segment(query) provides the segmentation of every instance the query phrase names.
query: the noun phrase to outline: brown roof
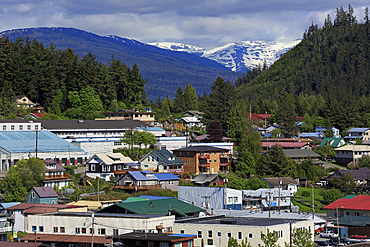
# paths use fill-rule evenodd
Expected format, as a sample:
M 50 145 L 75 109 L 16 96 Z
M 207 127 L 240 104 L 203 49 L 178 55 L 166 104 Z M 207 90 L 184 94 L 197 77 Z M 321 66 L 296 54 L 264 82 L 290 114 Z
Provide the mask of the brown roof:
M 44 242 L 51 242 L 78 243 L 91 243 L 91 235 L 72 235 L 52 234 L 37 234 L 37 241 Z M 94 236 L 94 243 L 99 244 L 110 244 L 111 240 L 101 236 Z M 29 233 L 22 237 L 21 240 L 25 240 L 33 242 L 35 237 L 33 233 Z
M 300 184 L 293 179 L 294 178 L 288 177 L 270 177 L 268 178 L 262 178 L 265 180 L 269 182 L 272 186 L 277 187 L 279 186 L 279 178 L 282 183 L 282 185 L 286 185 L 291 184 L 299 185 Z
M 47 213 L 58 212 L 58 208 L 42 207 L 33 207 L 29 208 L 25 210 L 24 211 L 25 214 L 40 214 Z
M 58 195 L 52 187 L 33 187 L 33 190 L 37 193 L 40 198 L 57 197 L 58 197 Z
M 75 207 L 77 206 L 70 205 L 52 204 L 46 204 L 28 203 L 22 203 L 11 207 L 7 208 L 7 210 L 25 210 L 33 207 L 46 208 L 68 208 Z
M 1 247 L 34 247 L 35 245 L 34 243 L 18 242 L 1 242 Z M 41 244 L 42 243 L 37 243 L 37 246 L 40 246 Z
M 200 152 L 219 151 L 229 151 L 228 149 L 220 148 L 211 146 L 201 145 L 196 145 L 198 146 L 194 146 L 183 148 L 172 150 L 175 151 L 187 152 L 191 151 L 196 152 Z

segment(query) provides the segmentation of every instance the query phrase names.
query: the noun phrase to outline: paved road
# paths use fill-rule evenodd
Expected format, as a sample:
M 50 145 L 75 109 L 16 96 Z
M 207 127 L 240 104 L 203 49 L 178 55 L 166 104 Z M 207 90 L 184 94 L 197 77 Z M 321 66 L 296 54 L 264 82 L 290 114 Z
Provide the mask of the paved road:
M 322 167 L 327 168 L 337 168 L 341 170 L 344 168 L 331 163 L 325 162 L 322 166 Z

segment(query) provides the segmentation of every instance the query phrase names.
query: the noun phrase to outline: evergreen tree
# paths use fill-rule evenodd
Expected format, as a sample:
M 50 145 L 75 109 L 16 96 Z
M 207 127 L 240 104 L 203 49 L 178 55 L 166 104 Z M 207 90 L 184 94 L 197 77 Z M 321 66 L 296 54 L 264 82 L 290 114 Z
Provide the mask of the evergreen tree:
M 184 108 L 186 108 L 185 104 L 184 93 L 180 85 L 179 87 L 176 91 L 174 101 L 173 107 L 173 111 L 176 113 L 181 113 L 187 109 Z
M 187 84 L 183 97 L 185 105 L 186 110 L 197 110 L 198 108 L 197 95 L 195 89 L 189 84 Z

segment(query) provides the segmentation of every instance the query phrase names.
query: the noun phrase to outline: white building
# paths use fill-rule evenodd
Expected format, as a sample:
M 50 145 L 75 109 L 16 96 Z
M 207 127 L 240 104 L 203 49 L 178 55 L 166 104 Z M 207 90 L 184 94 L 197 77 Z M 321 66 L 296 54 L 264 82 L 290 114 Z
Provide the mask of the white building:
M 0 123 L 1 127 L 0 126 L 0 131 L 36 131 L 41 130 L 41 123 L 37 121 L 28 120 L 24 119 L 0 119 Z
M 55 234 L 68 235 L 91 236 L 91 229 L 94 228 L 94 236 L 107 236 L 118 235 L 134 231 L 143 232 L 151 232 L 156 233 L 158 230 L 171 231 L 174 223 L 175 215 L 167 216 L 139 215 L 121 214 L 91 213 L 78 213 L 60 212 L 58 213 L 42 214 L 28 215 L 27 224 L 25 227 L 26 232 L 31 233 L 37 231 L 38 234 Z M 91 224 L 94 217 L 94 225 Z
M 354 161 L 355 163 L 359 161 L 359 159 L 363 157 L 364 156 L 369 156 L 370 154 L 370 146 L 366 145 L 346 145 L 335 149 L 336 158 L 335 159 L 338 164 L 346 166 L 349 163 Z
M 284 189 L 279 190 L 278 188 L 272 189 L 261 188 L 257 190 L 242 190 L 243 196 L 243 210 L 275 210 L 290 211 L 291 207 L 291 198 L 293 195 L 292 191 L 288 190 L 282 190 Z

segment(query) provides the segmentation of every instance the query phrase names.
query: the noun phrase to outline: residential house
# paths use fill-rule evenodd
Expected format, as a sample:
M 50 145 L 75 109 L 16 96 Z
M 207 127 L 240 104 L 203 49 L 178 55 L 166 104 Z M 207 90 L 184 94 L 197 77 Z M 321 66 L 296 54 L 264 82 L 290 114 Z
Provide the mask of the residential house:
M 287 157 L 299 163 L 300 163 L 305 160 L 309 160 L 313 161 L 313 163 L 321 164 L 322 163 L 321 159 L 321 155 L 320 155 L 316 153 L 311 150 L 307 149 L 284 149 L 284 152 Z
M 113 242 L 120 243 L 124 246 L 129 246 L 146 247 L 150 246 L 155 247 L 160 247 L 164 246 L 173 247 L 193 247 L 193 240 L 198 236 L 190 234 L 157 233 L 153 233 L 131 232 L 133 233 L 128 233 L 116 236 L 113 236 Z
M 181 119 L 181 120 L 184 126 L 187 127 L 197 127 L 201 128 L 205 127 L 201 121 L 200 118 L 194 117 L 184 117 L 182 118 Z
M 290 177 L 270 177 L 266 178 L 262 178 L 261 180 L 269 182 L 268 183 L 268 187 L 271 188 L 280 188 L 283 190 L 287 190 L 291 191 L 293 195 L 298 191 L 299 184 L 297 181 Z
M 224 185 L 225 183 L 225 179 L 218 174 L 200 174 L 195 177 L 195 178 L 191 180 L 192 183 L 198 186 L 207 186 Z
M 12 232 L 13 223 L 11 211 L 7 209 L 9 208 L 16 205 L 20 204 L 20 202 L 12 202 L 10 203 L 0 203 L 0 241 L 7 241 L 7 234 L 8 232 Z
M 210 139 L 210 135 L 208 134 L 202 134 L 204 135 L 200 135 L 195 137 L 195 141 L 199 143 L 203 143 L 212 142 Z M 230 138 L 223 136 L 221 140 L 218 142 L 231 142 L 231 138 Z
M 163 122 L 162 126 L 163 128 L 170 129 L 176 129 L 182 131 L 182 130 L 184 127 L 182 123 L 176 123 L 172 120 L 171 119 L 167 119 Z
M 230 161 L 230 154 L 228 149 L 214 147 L 212 146 L 201 145 L 195 146 L 173 150 L 173 152 L 181 161 L 185 162 L 184 169 L 185 174 L 190 172 L 198 174 L 201 173 L 209 173 L 228 172 L 231 164 Z
M 173 229 L 174 233 L 189 234 L 196 234 L 197 238 L 194 241 L 194 246 L 227 246 L 230 237 L 236 239 L 239 245 L 245 239 L 253 246 L 265 245 L 264 244 L 261 239 L 261 233 L 266 234 L 268 230 L 269 232 L 276 231 L 278 238 L 276 244 L 282 246 L 286 243 L 289 243 L 292 229 L 297 228 L 307 229 L 311 234 L 312 241 L 313 241 L 314 231 L 314 223 L 313 219 L 300 219 L 292 220 L 280 218 L 274 218 L 242 217 L 235 217 L 215 216 L 213 217 L 198 218 L 192 219 L 176 220 Z
M 184 111 L 186 112 L 182 113 L 182 116 L 189 117 L 198 117 L 196 118 L 203 117 L 201 116 L 205 113 L 204 112 L 196 111 Z
M 138 107 L 133 109 L 124 109 L 120 110 L 117 112 L 102 112 L 102 114 L 107 118 L 101 119 L 95 119 L 98 120 L 130 120 L 128 119 L 134 120 L 138 120 L 150 126 L 154 126 L 155 121 L 155 117 L 154 117 L 156 112 L 152 112 L 150 108 L 146 108 L 145 111 L 140 111 Z
M 262 188 L 255 190 L 242 190 L 243 196 L 243 203 L 242 207 L 243 210 L 264 211 L 274 210 L 275 211 L 290 211 L 291 207 L 291 197 L 293 196 L 293 192 L 290 190 L 279 189 L 277 188 L 271 189 Z
M 26 203 L 30 203 L 47 204 L 58 204 L 58 195 L 52 187 L 33 187 L 29 193 L 27 195 L 26 199 Z
M 272 149 L 270 148 L 276 145 L 277 145 L 283 148 L 284 149 L 306 149 L 310 150 L 312 149 L 312 145 L 308 142 L 262 142 L 261 145 L 262 151 L 266 152 Z
M 26 119 L 31 119 L 38 120 L 42 118 L 42 117 L 46 115 L 46 113 L 31 113 L 27 115 L 23 118 Z
M 37 236 L 39 241 L 47 242 L 52 246 L 62 241 L 65 247 L 77 244 L 86 245 L 91 245 L 91 241 L 94 240 L 94 246 L 107 246 L 103 244 L 111 244 L 111 237 L 134 231 L 139 232 L 147 233 L 151 232 L 156 233 L 165 229 L 171 231 L 176 216 L 169 216 L 128 214 L 86 213 L 62 212 L 55 212 L 55 213 L 31 215 L 28 216 L 28 224 L 26 229 L 27 235 L 21 239 L 31 241 L 31 236 L 34 236 L 37 230 Z M 92 232 L 94 233 L 92 239 Z
M 178 186 L 178 197 L 196 206 L 204 208 L 211 214 L 211 209 L 225 209 L 242 210 L 242 191 L 223 187 L 210 187 L 188 186 Z
M 322 142 L 321 142 L 319 146 L 322 147 L 327 147 L 329 143 L 330 148 L 331 147 L 334 148 L 338 148 L 344 145 L 345 145 L 345 143 L 344 138 L 324 138 Z
M 170 189 L 176 192 L 179 182 L 179 177 L 171 173 L 156 173 L 149 171 L 130 171 L 125 174 L 118 180 L 119 186 L 116 187 L 121 189 L 138 191 L 156 188 L 161 188 Z
M 133 162 L 131 158 L 127 157 L 120 153 L 98 153 L 89 158 L 86 162 L 86 176 L 93 178 L 100 177 L 98 178 L 103 178 L 107 181 L 110 181 L 111 177 L 115 177 L 115 170 L 117 175 L 125 173 L 132 167 L 127 164 L 132 164 Z
M 329 179 L 335 177 L 341 179 L 346 175 L 351 177 L 354 181 L 358 187 L 365 186 L 367 186 L 368 180 L 370 180 L 370 169 L 367 167 L 362 167 L 354 169 L 336 170 L 332 175 L 331 175 L 328 177 Z
M 348 195 L 335 201 L 331 203 L 323 208 L 327 213 L 327 217 L 332 218 L 336 218 L 337 216 L 337 209 L 338 211 L 338 216 L 339 218 L 345 216 L 362 216 L 369 217 L 370 215 L 370 196 L 366 195 Z
M 148 126 L 147 124 L 138 120 L 111 120 L 107 121 L 93 120 L 40 120 L 43 129 L 49 130 L 51 132 L 85 151 L 87 157 L 97 153 L 113 153 L 114 149 L 128 148 L 130 145 L 121 141 L 126 132 L 133 129 L 134 131 L 137 127 Z
M 204 212 L 205 210 L 199 207 L 193 205 L 182 200 L 175 198 L 170 198 L 168 199 L 162 199 L 145 201 L 141 201 L 125 203 L 120 203 L 110 206 L 98 211 L 100 213 L 128 214 L 149 215 L 166 216 L 171 215 L 176 217 L 176 219 L 180 218 L 189 217 L 194 217 L 205 216 Z M 166 231 L 170 231 L 168 228 Z
M 31 108 L 35 107 L 39 105 L 38 103 L 33 103 L 28 97 L 24 96 L 15 96 L 16 100 L 16 103 L 17 107 L 24 108 Z
M 152 150 L 147 154 L 142 157 L 139 161 L 142 170 L 147 170 L 156 171 L 161 173 L 165 172 L 166 173 L 170 172 L 171 173 L 182 173 L 183 171 L 184 162 L 179 159 L 172 153 L 167 150 Z
M 335 149 L 336 159 L 335 157 L 336 162 L 340 165 L 347 166 L 350 162 L 354 163 L 353 162 L 357 163 L 360 158 L 365 155 L 366 156 L 370 155 L 370 146 L 364 145 L 346 145 Z
M 345 142 L 354 142 L 358 138 L 364 141 L 369 141 L 370 139 L 370 128 L 352 128 L 348 130 L 347 131 L 347 136 L 346 136 L 343 138 L 347 141 Z
M 52 187 L 56 186 L 60 189 L 61 189 L 66 186 L 70 183 L 68 182 L 72 180 L 68 178 L 68 174 L 65 173 L 66 170 L 52 159 L 46 159 L 45 161 L 44 159 L 45 169 L 45 174 L 44 181 L 42 181 L 42 187 Z

